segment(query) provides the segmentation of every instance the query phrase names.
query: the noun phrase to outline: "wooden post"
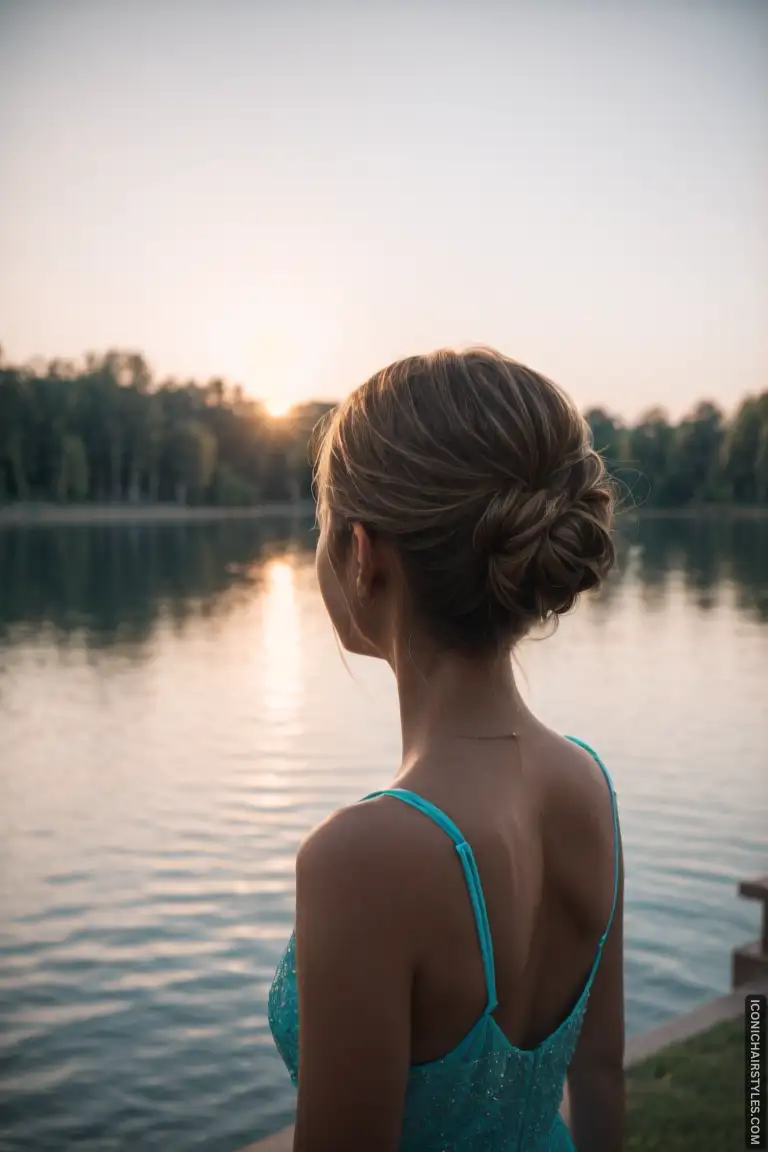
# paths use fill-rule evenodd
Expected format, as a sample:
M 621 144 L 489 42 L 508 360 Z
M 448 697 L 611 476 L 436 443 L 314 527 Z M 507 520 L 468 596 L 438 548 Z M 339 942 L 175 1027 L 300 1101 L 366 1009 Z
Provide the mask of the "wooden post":
M 762 937 L 735 949 L 732 955 L 732 985 L 734 989 L 751 982 L 768 979 L 768 875 L 741 882 L 738 891 L 742 898 L 756 900 L 762 902 Z

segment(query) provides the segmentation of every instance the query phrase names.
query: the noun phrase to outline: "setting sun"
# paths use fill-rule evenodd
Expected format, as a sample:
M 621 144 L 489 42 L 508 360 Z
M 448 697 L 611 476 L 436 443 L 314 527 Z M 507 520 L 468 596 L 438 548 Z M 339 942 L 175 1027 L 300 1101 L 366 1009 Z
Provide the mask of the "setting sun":
M 273 418 L 278 419 L 287 415 L 293 406 L 291 402 L 282 397 L 275 396 L 265 400 L 264 405 L 268 414 Z
M 264 269 L 257 280 L 234 287 L 225 307 L 211 315 L 206 324 L 206 355 L 200 371 L 209 376 L 221 376 L 230 381 L 243 381 L 246 396 L 261 403 L 268 416 L 276 420 L 284 419 L 296 405 L 307 401 L 324 387 L 323 378 L 336 375 L 327 368 L 334 361 L 337 331 L 328 301 L 320 302 L 307 285 L 299 286 L 289 272 Z

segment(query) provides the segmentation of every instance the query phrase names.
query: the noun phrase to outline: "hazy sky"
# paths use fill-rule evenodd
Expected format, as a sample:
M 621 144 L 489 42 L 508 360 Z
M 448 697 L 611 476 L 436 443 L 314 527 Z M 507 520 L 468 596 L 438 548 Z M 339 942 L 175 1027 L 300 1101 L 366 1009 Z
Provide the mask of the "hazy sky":
M 0 339 L 9 357 L 71 356 L 112 346 L 143 350 L 159 373 L 237 380 L 275 406 L 312 395 L 339 396 L 391 358 L 443 344 L 492 343 L 558 379 L 583 405 L 602 401 L 629 416 L 660 400 L 676 414 L 704 395 L 731 406 L 743 392 L 768 387 L 768 4 L 761 0 L 559 0 L 434 0 L 305 0 L 0 0 Z

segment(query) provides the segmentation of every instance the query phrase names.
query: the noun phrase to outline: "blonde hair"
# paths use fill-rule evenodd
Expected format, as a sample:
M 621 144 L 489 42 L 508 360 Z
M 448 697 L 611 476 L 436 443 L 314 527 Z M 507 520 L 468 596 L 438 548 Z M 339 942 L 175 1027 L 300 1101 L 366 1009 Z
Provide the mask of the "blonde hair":
M 393 543 L 400 557 L 414 609 L 434 638 L 443 645 L 471 653 L 515 643 L 535 625 L 570 610 L 580 593 L 598 586 L 614 563 L 614 548 L 611 531 L 615 492 L 602 460 L 592 447 L 588 425 L 567 396 L 548 379 L 491 349 L 473 348 L 464 352 L 445 350 L 401 360 L 375 374 L 335 410 L 322 432 L 315 472 L 319 517 L 328 529 L 330 547 L 338 555 L 356 522 Z

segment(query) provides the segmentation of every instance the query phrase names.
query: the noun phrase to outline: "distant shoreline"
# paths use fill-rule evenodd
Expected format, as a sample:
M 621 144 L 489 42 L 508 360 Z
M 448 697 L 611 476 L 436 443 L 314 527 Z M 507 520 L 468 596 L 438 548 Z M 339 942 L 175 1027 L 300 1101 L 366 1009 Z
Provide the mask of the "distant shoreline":
M 315 506 L 311 500 L 295 503 L 279 502 L 254 506 L 232 507 L 202 506 L 193 507 L 170 504 L 54 504 L 33 502 L 0 505 L 0 527 L 100 525 L 137 525 L 203 523 L 226 521 L 250 521 L 280 518 L 306 518 L 314 516 Z M 768 506 L 744 506 L 724 504 L 672 509 L 630 507 L 622 510 L 618 515 L 619 524 L 623 519 L 665 520 L 768 520 Z
M 252 506 L 232 507 L 202 506 L 193 507 L 171 504 L 75 504 L 19 503 L 0 506 L 0 528 L 21 526 L 128 525 L 203 523 L 238 520 L 249 521 L 276 518 L 305 518 L 314 516 L 315 506 L 311 500 L 295 503 L 282 502 Z
M 617 515 L 619 522 L 626 518 L 649 520 L 764 520 L 768 519 L 768 506 L 761 505 L 708 504 L 678 508 L 629 507 L 620 511 Z

